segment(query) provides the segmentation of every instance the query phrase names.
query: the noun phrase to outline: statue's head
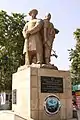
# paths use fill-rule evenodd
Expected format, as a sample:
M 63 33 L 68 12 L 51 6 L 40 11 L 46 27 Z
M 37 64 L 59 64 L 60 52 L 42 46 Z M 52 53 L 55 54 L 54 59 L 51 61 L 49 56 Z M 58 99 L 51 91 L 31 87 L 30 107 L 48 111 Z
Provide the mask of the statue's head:
M 32 9 L 29 13 L 29 15 L 33 18 L 35 18 L 38 13 L 39 12 L 35 9 Z
M 50 20 L 51 18 L 51 14 L 49 13 L 47 13 L 45 17 L 46 19 Z

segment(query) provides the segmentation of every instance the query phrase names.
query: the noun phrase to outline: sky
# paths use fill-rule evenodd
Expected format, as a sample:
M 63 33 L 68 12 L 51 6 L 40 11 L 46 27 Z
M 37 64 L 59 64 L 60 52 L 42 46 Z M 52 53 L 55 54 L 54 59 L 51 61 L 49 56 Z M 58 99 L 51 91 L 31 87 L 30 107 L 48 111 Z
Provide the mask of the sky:
M 53 44 L 53 48 L 56 52 L 58 56 L 57 60 L 55 57 L 52 57 L 51 59 L 51 63 L 55 65 L 61 70 L 69 70 L 70 66 L 69 58 L 69 54 L 68 49 L 74 48 L 76 44 L 76 40 L 74 39 L 73 32 L 77 29 L 75 28 L 80 28 L 80 0 L 0 0 L 0 10 L 4 10 L 8 12 L 8 14 L 10 14 L 14 12 L 18 13 L 22 13 L 27 14 L 31 9 L 36 8 L 38 11 L 39 12 L 37 17 L 43 19 L 46 14 L 46 13 L 50 12 L 52 16 L 51 21 L 54 25 L 59 31 L 59 34 L 57 34 Z M 26 19 L 27 21 L 28 17 L 28 15 Z

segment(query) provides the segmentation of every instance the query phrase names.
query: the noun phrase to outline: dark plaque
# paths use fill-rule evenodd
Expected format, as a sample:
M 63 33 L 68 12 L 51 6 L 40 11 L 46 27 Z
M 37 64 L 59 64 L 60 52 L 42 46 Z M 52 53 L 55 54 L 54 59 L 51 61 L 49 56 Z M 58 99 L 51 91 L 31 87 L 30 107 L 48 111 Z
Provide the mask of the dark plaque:
M 44 93 L 63 93 L 63 78 L 59 77 L 53 77 L 41 76 L 41 92 Z
M 12 98 L 13 104 L 16 104 L 16 92 L 17 92 L 15 88 L 13 91 L 13 100 Z

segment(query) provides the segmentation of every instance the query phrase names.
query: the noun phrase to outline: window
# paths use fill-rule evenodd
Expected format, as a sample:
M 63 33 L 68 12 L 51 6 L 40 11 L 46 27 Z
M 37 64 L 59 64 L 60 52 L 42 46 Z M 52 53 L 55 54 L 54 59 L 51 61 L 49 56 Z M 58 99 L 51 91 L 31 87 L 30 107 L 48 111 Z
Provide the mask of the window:
M 8 94 L 6 94 L 6 101 L 8 101 L 9 97 L 8 99 Z

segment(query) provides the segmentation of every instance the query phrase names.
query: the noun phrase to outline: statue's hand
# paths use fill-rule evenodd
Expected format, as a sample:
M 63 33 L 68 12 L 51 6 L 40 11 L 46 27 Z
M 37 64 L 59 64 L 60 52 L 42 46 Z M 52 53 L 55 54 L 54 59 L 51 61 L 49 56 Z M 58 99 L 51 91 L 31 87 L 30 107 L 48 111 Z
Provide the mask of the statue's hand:
M 30 34 L 28 33 L 27 32 L 26 37 L 29 38 Z
M 30 34 L 29 29 L 28 31 L 27 29 L 26 34 Z
M 48 47 L 47 43 L 44 44 L 46 48 Z

